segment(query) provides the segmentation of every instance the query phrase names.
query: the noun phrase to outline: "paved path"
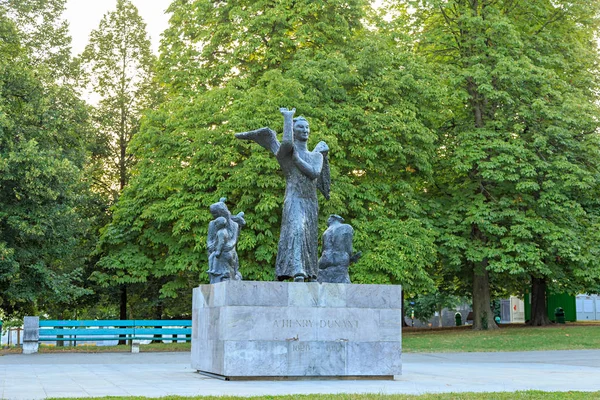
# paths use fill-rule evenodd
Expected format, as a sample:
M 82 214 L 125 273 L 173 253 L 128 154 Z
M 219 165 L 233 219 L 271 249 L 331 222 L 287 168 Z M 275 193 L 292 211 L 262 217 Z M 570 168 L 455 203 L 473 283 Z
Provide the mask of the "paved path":
M 415 394 L 440 392 L 541 390 L 550 391 L 600 391 L 600 350 L 584 351 L 554 351 L 540 352 L 403 354 L 403 374 L 392 381 L 261 381 L 229 382 L 203 377 L 190 368 L 190 353 L 106 353 L 92 354 L 70 353 L 58 354 L 10 355 L 0 356 L 0 397 L 6 399 L 42 399 L 48 397 L 144 396 L 155 397 L 170 395 L 262 395 L 332 393 L 396 393 Z

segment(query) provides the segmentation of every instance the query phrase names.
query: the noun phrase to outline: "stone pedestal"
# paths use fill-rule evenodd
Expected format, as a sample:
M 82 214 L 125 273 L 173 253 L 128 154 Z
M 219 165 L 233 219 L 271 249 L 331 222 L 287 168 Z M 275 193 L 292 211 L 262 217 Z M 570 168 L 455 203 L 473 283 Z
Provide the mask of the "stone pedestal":
M 24 319 L 23 344 L 22 351 L 23 354 L 33 354 L 38 352 L 39 346 L 39 317 L 26 316 Z
M 211 285 L 202 285 L 193 291 L 192 367 L 200 372 L 230 379 L 248 379 L 280 377 L 323 377 L 390 378 L 401 373 L 401 287 L 396 285 L 377 285 L 277 282 L 226 281 Z

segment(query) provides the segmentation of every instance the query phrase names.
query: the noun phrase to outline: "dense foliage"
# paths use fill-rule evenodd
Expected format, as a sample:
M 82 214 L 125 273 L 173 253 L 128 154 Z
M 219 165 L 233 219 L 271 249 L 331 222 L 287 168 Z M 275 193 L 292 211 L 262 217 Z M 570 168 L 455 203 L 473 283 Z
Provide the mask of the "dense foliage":
M 93 247 L 89 245 L 91 217 L 86 213 L 85 206 L 89 200 L 89 188 L 83 175 L 86 158 L 86 140 L 88 136 L 87 109 L 68 84 L 56 82 L 54 74 L 69 60 L 59 60 L 53 52 L 46 52 L 43 39 L 33 44 L 30 38 L 17 29 L 10 16 L 20 15 L 10 4 L 0 4 L 0 308 L 5 316 L 21 316 L 27 313 L 49 312 L 71 307 L 88 291 L 82 287 L 82 270 Z M 40 9 L 28 8 L 30 13 L 47 11 L 39 3 Z M 56 64 L 40 62 L 47 56 L 56 61 Z M 29 41 L 21 42 L 23 37 Z M 18 3 L 24 7 L 27 3 Z
M 364 255 L 350 270 L 352 282 L 402 284 L 427 315 L 453 303 L 457 296 L 471 296 L 477 329 L 495 328 L 490 301 L 500 295 L 532 293 L 534 324 L 545 324 L 545 291 L 577 293 L 600 289 L 600 163 L 597 38 L 600 4 L 583 0 L 388 0 L 382 9 L 374 9 L 368 0 L 226 1 L 172 0 L 170 25 L 163 34 L 159 58 L 152 56 L 144 22 L 129 0 L 118 0 L 116 9 L 105 15 L 80 58 L 71 59 L 66 23 L 60 17 L 66 0 L 0 0 L 0 314 L 78 312 L 89 317 L 165 318 L 190 316 L 191 288 L 207 280 L 206 238 L 210 205 L 225 196 L 231 212 L 245 211 L 246 224 L 239 241 L 240 270 L 247 280 L 273 280 L 285 183 L 276 161 L 269 152 L 255 144 L 236 140 L 233 134 L 267 126 L 281 133 L 282 123 L 279 107 L 293 107 L 311 123 L 310 149 L 321 139 L 328 143 L 332 182 L 330 201 L 319 196 L 321 233 L 329 213 L 341 214 L 355 229 L 354 247 Z M 86 105 L 80 98 L 91 93 L 96 104 Z
M 280 132 L 282 123 L 278 106 L 292 106 L 308 118 L 313 132 L 309 144 L 324 139 L 329 145 L 332 170 L 332 196 L 329 202 L 321 198 L 322 226 L 328 213 L 342 214 L 357 232 L 355 245 L 364 255 L 351 272 L 356 282 L 403 283 L 416 289 L 433 286 L 425 268 L 435 260 L 434 234 L 419 205 L 419 192 L 431 174 L 431 157 L 434 153 L 434 134 L 428 126 L 435 113 L 439 88 L 434 78 L 410 52 L 410 47 L 388 32 L 372 32 L 363 27 L 367 3 L 334 1 L 297 3 L 248 2 L 247 7 L 200 1 L 172 3 L 172 24 L 165 34 L 158 73 L 169 94 L 159 111 L 151 113 L 130 147 L 138 160 L 130 184 L 123 193 L 105 237 L 111 249 L 109 262 L 133 281 L 144 281 L 153 276 L 164 280 L 162 295 L 188 297 L 189 288 L 206 278 L 205 242 L 209 205 L 226 196 L 232 212 L 245 211 L 248 225 L 244 228 L 238 248 L 242 273 L 248 279 L 273 279 L 284 186 L 276 161 L 263 149 L 237 141 L 232 134 L 268 125 Z
M 597 2 L 577 1 L 478 1 L 464 0 L 442 1 L 433 0 L 415 3 L 417 24 L 420 33 L 418 51 L 428 57 L 450 88 L 452 117 L 439 127 L 439 150 L 435 168 L 439 172 L 435 188 L 431 193 L 440 204 L 435 219 L 440 230 L 439 248 L 446 274 L 471 281 L 476 327 L 494 326 L 490 309 L 490 284 L 521 293 L 527 281 L 533 282 L 534 319 L 545 317 L 544 286 L 554 291 L 575 293 L 584 291 L 600 277 L 600 263 L 593 250 L 598 248 L 597 212 L 598 182 L 600 145 L 598 132 L 599 112 L 597 103 L 598 77 L 598 52 L 595 37 L 598 28 L 600 7 Z M 539 289 L 542 302 L 536 303 Z

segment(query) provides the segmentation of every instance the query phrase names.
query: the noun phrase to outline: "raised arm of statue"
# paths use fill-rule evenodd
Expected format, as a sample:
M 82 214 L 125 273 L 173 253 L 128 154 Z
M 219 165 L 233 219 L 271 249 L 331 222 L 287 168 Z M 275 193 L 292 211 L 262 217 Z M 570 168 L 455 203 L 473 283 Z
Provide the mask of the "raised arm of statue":
M 293 141 L 294 143 L 293 134 L 293 116 L 296 110 L 294 109 L 290 110 L 286 108 L 280 108 L 280 111 L 284 118 L 283 136 L 280 149 L 277 155 L 280 157 L 285 155 L 293 151 Z
M 328 201 L 330 198 L 330 187 L 331 183 L 330 172 L 330 168 L 329 164 L 328 157 L 329 148 L 325 142 L 321 141 L 317 145 L 314 150 L 314 152 L 318 152 L 322 154 L 322 160 L 323 164 L 319 175 L 317 179 L 317 187 Z

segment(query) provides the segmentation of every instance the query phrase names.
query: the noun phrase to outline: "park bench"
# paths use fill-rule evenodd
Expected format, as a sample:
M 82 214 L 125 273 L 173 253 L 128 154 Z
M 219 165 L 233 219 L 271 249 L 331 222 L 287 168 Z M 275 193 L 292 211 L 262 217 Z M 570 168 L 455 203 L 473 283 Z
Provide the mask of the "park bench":
M 25 317 L 24 332 L 24 341 L 30 342 L 30 348 L 35 350 L 30 352 L 36 352 L 39 342 L 82 342 L 116 340 L 130 340 L 132 352 L 139 352 L 139 345 L 141 340 L 153 340 L 177 342 L 178 341 L 191 341 L 191 320 L 39 320 L 39 317 Z

